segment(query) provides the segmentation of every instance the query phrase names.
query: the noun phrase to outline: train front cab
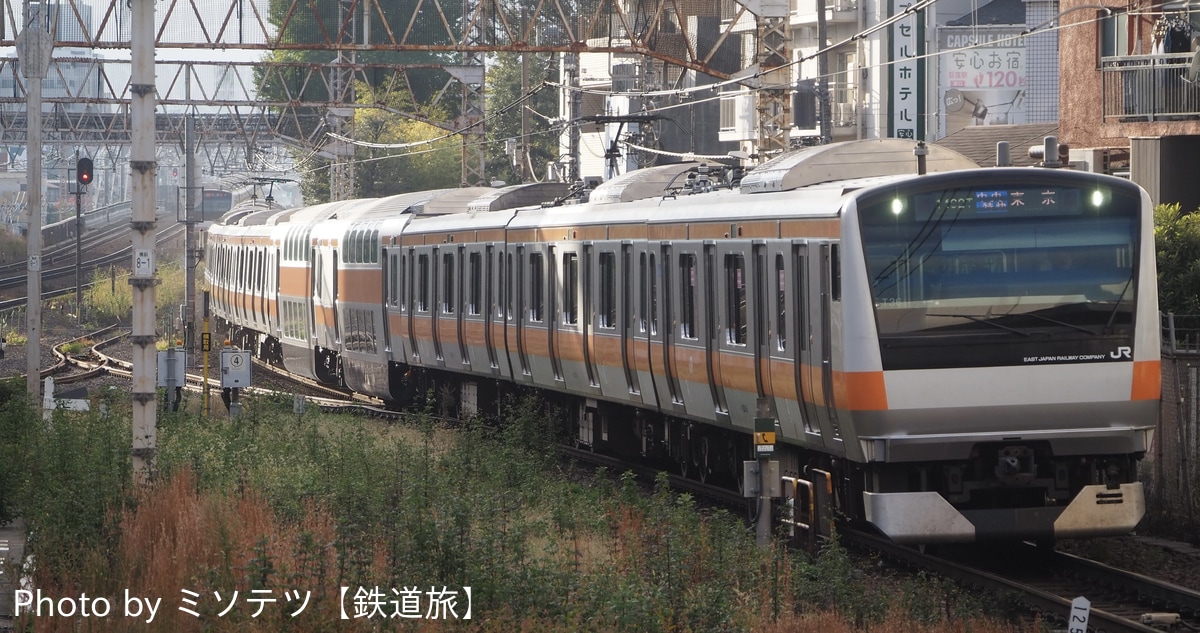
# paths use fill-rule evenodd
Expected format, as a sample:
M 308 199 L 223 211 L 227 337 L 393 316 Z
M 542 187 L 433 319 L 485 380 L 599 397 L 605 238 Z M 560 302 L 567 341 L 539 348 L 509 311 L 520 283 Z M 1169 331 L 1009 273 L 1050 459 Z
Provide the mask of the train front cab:
M 882 374 L 885 390 L 883 406 L 843 412 L 848 456 L 858 464 L 865 518 L 894 541 L 930 543 L 1014 539 L 1043 540 L 1128 533 L 1146 511 L 1142 487 L 1135 466 L 1151 445 L 1159 393 L 1159 348 L 1152 223 L 1148 198 L 1131 183 L 1103 177 L 1009 168 L 973 181 L 951 174 L 929 177 L 918 191 L 896 188 L 864 195 L 845 211 L 844 249 L 865 255 L 865 265 L 844 265 L 843 343 L 845 371 Z

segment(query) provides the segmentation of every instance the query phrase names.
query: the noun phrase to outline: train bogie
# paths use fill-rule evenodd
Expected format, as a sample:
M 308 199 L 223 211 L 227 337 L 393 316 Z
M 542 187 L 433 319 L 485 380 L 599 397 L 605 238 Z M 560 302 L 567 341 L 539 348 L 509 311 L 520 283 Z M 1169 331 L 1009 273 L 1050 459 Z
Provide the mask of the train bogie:
M 946 174 L 900 174 L 911 148 L 874 141 L 805 150 L 768 163 L 741 180 L 741 189 L 723 188 L 695 164 L 654 168 L 605 183 L 589 203 L 565 204 L 562 190 L 530 207 L 529 190 L 450 190 L 327 204 L 280 219 L 267 241 L 250 226 L 214 227 L 214 253 L 239 264 L 215 267 L 214 289 L 226 320 L 245 331 L 263 333 L 257 349 L 316 377 L 398 403 L 432 395 L 447 414 L 489 413 L 509 390 L 532 390 L 563 411 L 569 436 L 580 446 L 651 461 L 701 479 L 738 485 L 757 417 L 775 419 L 785 476 L 822 472 L 840 509 L 900 541 L 939 542 L 1084 536 L 1128 532 L 1145 512 L 1135 464 L 1151 443 L 1158 389 L 1158 347 L 1152 234 L 1148 198 L 1131 184 L 1106 177 L 1045 170 L 1004 169 L 965 172 L 967 161 L 936 148 L 930 164 Z

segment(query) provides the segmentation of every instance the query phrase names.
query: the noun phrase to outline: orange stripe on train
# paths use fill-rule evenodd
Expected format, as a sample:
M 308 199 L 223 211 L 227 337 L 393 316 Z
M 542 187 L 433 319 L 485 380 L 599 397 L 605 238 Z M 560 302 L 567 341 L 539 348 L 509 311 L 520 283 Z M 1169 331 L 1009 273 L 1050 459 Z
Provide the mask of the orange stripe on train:
M 1131 393 L 1131 400 L 1159 400 L 1161 393 L 1161 361 L 1135 361 L 1134 363 Z

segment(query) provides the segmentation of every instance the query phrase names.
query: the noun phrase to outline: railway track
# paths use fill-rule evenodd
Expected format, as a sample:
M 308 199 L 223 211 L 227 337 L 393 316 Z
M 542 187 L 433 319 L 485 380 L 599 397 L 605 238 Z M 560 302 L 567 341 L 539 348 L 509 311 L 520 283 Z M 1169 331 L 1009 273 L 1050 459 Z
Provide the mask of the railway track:
M 844 542 L 877 551 L 902 564 L 931 572 L 975 588 L 1012 597 L 1026 608 L 1050 620 L 1065 623 L 1070 613 L 1073 598 L 1083 596 L 1091 602 L 1089 630 L 1108 633 L 1146 633 L 1165 630 L 1200 631 L 1200 592 L 1074 556 L 1023 543 L 992 547 L 942 548 L 943 554 L 927 554 L 873 535 L 851 530 L 841 532 Z
M 75 249 L 73 244 L 68 247 L 62 247 L 43 253 L 42 261 L 49 265 L 66 260 L 68 264 L 51 267 L 44 266 L 41 274 L 44 285 L 67 278 L 73 283 L 67 290 L 51 289 L 43 293 L 43 299 L 50 299 L 72 291 L 76 272 L 74 257 Z M 27 262 L 22 260 L 0 266 L 0 292 L 26 288 L 28 283 L 26 273 Z M 80 269 L 89 276 L 93 270 L 114 264 L 128 264 L 132 251 L 132 246 L 127 245 L 112 252 L 81 262 Z M 126 226 L 116 226 L 85 236 L 80 248 L 85 253 L 127 235 L 130 229 Z M 179 238 L 185 230 L 185 225 L 176 223 L 166 227 L 157 233 L 157 243 L 162 244 Z M 0 302 L 0 310 L 23 306 L 27 298 L 22 297 Z

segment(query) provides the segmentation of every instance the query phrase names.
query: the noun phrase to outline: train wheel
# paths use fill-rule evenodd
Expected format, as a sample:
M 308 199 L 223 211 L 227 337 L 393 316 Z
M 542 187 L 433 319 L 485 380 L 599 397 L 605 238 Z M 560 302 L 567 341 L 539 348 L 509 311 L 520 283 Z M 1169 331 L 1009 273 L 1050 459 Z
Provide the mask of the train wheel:
M 710 474 L 709 461 L 709 441 L 707 435 L 700 437 L 699 449 L 695 457 L 694 463 L 698 468 L 699 479 L 703 483 L 707 483 Z

